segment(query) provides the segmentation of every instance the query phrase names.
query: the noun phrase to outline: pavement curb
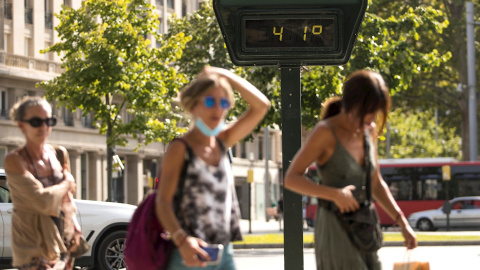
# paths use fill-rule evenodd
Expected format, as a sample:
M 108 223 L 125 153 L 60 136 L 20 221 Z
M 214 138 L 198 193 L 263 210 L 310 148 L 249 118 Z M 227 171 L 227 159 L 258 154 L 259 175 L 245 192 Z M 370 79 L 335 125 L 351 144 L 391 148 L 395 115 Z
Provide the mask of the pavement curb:
M 417 244 L 420 246 L 461 246 L 476 245 L 480 245 L 480 241 L 422 241 Z M 279 243 L 277 244 L 233 244 L 233 249 L 260 249 L 264 248 L 265 249 L 284 248 L 284 243 Z M 397 241 L 392 241 L 390 242 L 384 242 L 383 247 L 400 247 L 404 246 L 403 242 Z M 314 248 L 313 242 L 311 243 L 304 243 L 304 248 Z

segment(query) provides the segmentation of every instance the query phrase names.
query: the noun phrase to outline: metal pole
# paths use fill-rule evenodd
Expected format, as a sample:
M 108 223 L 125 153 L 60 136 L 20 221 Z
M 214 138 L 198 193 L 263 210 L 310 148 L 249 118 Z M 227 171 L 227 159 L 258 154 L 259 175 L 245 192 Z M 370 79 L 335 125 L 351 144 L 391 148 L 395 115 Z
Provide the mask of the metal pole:
M 249 231 L 248 231 L 251 235 L 252 231 L 252 227 L 251 216 L 251 184 L 249 181 L 248 186 L 248 209 L 249 225 Z
M 477 142 L 477 118 L 476 95 L 476 80 L 475 49 L 474 24 L 475 26 L 474 15 L 474 7 L 473 2 L 466 2 L 466 21 L 467 43 L 467 58 L 468 80 L 468 84 L 469 92 L 468 90 L 469 112 L 469 130 L 470 152 L 470 161 L 476 161 L 478 156 L 477 151 L 478 151 Z
M 292 159 L 301 146 L 301 96 L 300 67 L 281 67 L 281 95 L 282 113 L 282 149 L 283 169 L 285 174 Z M 284 262 L 285 270 L 296 270 L 304 268 L 303 244 L 303 227 L 302 204 L 302 199 L 301 195 L 285 189 L 284 192 Z
M 265 194 L 266 198 L 265 199 L 266 207 L 270 207 L 271 205 L 271 191 L 271 187 L 269 169 L 270 149 L 269 129 L 268 126 L 264 128 L 264 133 L 265 153 L 264 158 L 265 156 Z M 268 220 L 268 215 L 267 218 Z

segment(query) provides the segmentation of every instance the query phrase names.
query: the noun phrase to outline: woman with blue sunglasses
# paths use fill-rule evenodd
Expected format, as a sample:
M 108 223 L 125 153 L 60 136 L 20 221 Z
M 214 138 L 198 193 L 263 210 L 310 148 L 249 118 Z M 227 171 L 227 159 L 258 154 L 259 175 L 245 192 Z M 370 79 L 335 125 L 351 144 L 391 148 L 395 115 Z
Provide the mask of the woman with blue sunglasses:
M 69 196 L 69 192 L 73 193 L 76 187 L 73 176 L 58 162 L 54 149 L 45 143 L 57 121 L 52 115 L 52 108 L 46 100 L 40 97 L 31 97 L 27 96 L 14 105 L 10 113 L 11 119 L 17 122 L 18 127 L 24 135 L 26 142 L 24 146 L 9 153 L 5 158 L 5 171 L 12 198 L 14 210 L 12 217 L 12 247 L 13 267 L 23 270 L 58 269 L 73 269 L 73 260 L 69 254 L 79 245 L 73 239 L 74 230 L 79 231 L 79 226 L 75 226 L 73 220 L 76 209 Z
M 228 270 L 235 269 L 231 241 L 242 239 L 239 223 L 240 214 L 235 192 L 232 172 L 226 150 L 249 134 L 262 120 L 270 105 L 269 100 L 255 86 L 226 69 L 206 66 L 192 83 L 183 89 L 180 94 L 180 105 L 190 114 L 193 124 L 188 132 L 179 140 L 173 140 L 164 156 L 160 179 L 169 179 L 160 182 L 157 199 L 157 217 L 171 235 L 176 248 L 171 254 L 168 269 L 217 269 Z M 225 124 L 225 116 L 234 103 L 233 87 L 249 105 L 246 111 L 233 122 Z M 188 146 L 193 156 L 187 166 L 182 191 L 182 199 L 174 213 L 172 207 L 173 201 L 178 185 Z M 220 249 L 219 260 L 215 261 L 204 249 L 211 245 L 221 245 L 226 248 Z

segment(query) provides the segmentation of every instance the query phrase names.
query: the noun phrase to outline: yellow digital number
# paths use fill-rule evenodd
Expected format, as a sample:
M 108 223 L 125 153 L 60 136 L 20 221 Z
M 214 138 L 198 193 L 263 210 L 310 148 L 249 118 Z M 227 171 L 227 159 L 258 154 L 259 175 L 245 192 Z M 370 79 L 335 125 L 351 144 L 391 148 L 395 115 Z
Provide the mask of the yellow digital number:
M 306 41 L 306 35 L 308 28 L 309 27 L 305 26 L 304 31 L 304 35 L 303 40 Z
M 312 34 L 315 35 L 319 35 L 321 34 L 323 29 L 322 25 L 316 25 L 314 26 L 313 26 L 312 30 Z
M 273 34 L 277 36 L 279 36 L 279 40 L 282 41 L 283 35 L 283 27 L 280 28 L 280 32 L 276 32 L 276 27 L 273 27 Z

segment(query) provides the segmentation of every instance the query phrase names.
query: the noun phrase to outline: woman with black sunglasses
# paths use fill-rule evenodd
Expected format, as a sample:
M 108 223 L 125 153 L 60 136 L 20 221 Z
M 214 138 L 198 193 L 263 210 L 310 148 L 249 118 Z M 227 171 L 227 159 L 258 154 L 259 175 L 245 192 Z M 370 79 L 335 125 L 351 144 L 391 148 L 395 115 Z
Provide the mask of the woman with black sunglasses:
M 17 122 L 19 128 L 25 137 L 26 142 L 24 146 L 9 153 L 5 158 L 5 170 L 7 177 L 7 182 L 11 193 L 14 210 L 12 217 L 12 244 L 13 266 L 19 269 L 35 270 L 40 269 L 72 269 L 73 260 L 69 257 L 69 250 L 64 242 L 66 236 L 64 232 L 73 228 L 66 228 L 70 223 L 73 227 L 73 222 L 64 222 L 62 216 L 71 217 L 76 209 L 65 210 L 63 206 L 68 192 L 74 192 L 76 186 L 72 175 L 60 164 L 52 147 L 45 143 L 57 121 L 52 115 L 52 108 L 46 100 L 40 97 L 26 97 L 15 104 L 10 113 L 11 119 Z M 74 249 L 76 244 L 69 243 L 69 248 Z
M 160 182 L 157 199 L 157 217 L 170 234 L 176 247 L 171 255 L 167 269 L 215 269 L 230 270 L 235 269 L 231 241 L 242 239 L 239 223 L 240 214 L 234 188 L 234 180 L 226 150 L 250 133 L 264 117 L 270 105 L 269 100 L 253 85 L 228 70 L 207 66 L 200 72 L 195 80 L 180 92 L 180 105 L 190 114 L 193 124 L 187 133 L 179 140 L 174 140 L 168 148 L 163 159 Z M 237 120 L 228 124 L 224 124 L 225 116 L 234 103 L 232 88 L 236 90 L 249 106 Z M 182 198 L 175 211 L 172 208 L 175 193 L 179 185 L 179 179 L 185 159 L 186 150 L 190 152 L 191 156 L 186 169 L 186 175 L 183 179 Z M 204 250 L 207 246 L 220 244 L 225 247 L 219 256 L 220 260 L 214 263 L 215 258 Z

